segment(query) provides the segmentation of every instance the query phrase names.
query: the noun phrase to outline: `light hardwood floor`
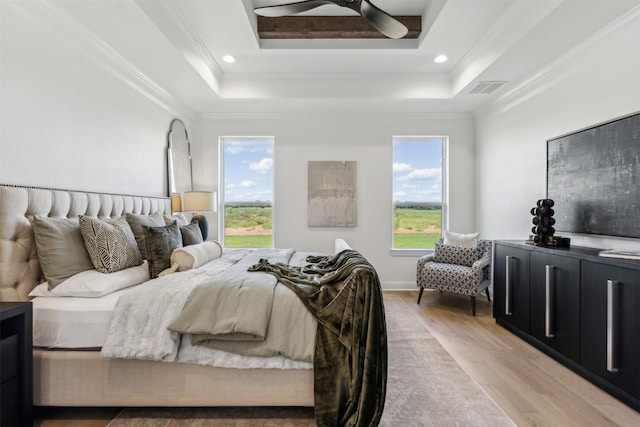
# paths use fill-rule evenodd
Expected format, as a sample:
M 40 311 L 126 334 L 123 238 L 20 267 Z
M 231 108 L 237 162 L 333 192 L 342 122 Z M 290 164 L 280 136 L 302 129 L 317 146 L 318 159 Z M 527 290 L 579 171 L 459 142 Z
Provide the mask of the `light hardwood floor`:
M 427 328 L 460 365 L 514 421 L 519 426 L 595 427 L 614 426 L 640 426 L 640 414 L 618 401 L 498 325 L 492 315 L 492 305 L 482 296 L 477 297 L 477 316 L 471 316 L 470 298 L 434 291 L 425 291 L 420 305 L 416 305 L 417 291 L 390 292 L 401 296 L 408 310 L 415 314 L 416 328 Z M 39 408 L 34 426 L 51 427 L 104 427 L 120 412 L 118 408 L 87 409 Z
M 495 323 L 492 313 L 492 305 L 482 296 L 477 297 L 477 317 L 471 316 L 471 298 L 434 291 L 425 291 L 420 305 L 416 304 L 417 292 L 407 292 L 399 293 L 409 309 L 415 314 L 416 320 L 428 329 L 466 372 L 481 386 L 518 426 L 581 426 L 640 426 L 640 414 L 612 397 Z

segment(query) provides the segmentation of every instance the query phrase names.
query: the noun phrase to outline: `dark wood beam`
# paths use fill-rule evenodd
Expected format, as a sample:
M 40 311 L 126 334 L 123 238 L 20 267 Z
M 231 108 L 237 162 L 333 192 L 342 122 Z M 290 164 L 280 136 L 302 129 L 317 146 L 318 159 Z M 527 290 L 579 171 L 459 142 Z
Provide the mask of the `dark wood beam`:
M 368 39 L 387 38 L 360 16 L 305 16 L 269 17 L 258 16 L 258 34 L 261 39 Z M 410 30 L 404 39 L 415 39 L 421 34 L 421 16 L 397 16 L 393 17 L 402 23 Z

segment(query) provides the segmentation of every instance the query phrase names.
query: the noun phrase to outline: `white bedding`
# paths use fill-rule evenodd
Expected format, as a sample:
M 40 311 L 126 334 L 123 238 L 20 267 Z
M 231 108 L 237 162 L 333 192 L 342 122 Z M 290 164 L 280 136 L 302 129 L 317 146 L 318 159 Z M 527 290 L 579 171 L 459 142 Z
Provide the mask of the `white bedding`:
M 301 368 L 308 369 L 313 367 L 309 361 L 294 361 L 281 356 L 259 357 L 229 353 L 191 345 L 189 336 L 170 331 L 167 327 L 178 315 L 192 290 L 201 284 L 214 280 L 219 274 L 237 263 L 241 270 L 246 270 L 247 266 L 258 261 L 262 257 L 268 257 L 268 253 L 263 250 L 228 250 L 219 258 L 209 262 L 199 268 L 160 277 L 134 287 L 131 292 L 121 299 L 115 309 L 106 339 L 101 351 L 103 357 L 196 363 L 222 367 L 261 368 Z M 307 336 L 312 344 L 315 342 L 316 321 L 292 292 L 288 292 L 292 296 L 290 304 L 299 304 L 308 319 L 296 322 L 294 326 L 306 329 L 298 334 Z M 292 257 L 290 261 L 301 262 L 301 254 L 297 257 Z M 313 345 L 311 345 L 308 359 L 312 361 Z
M 244 250 L 229 250 L 222 258 L 211 262 L 201 268 L 153 280 L 100 297 L 93 298 L 71 297 L 37 297 L 33 299 L 33 344 L 38 347 L 74 349 L 83 348 L 102 348 L 103 356 L 122 357 L 105 351 L 105 347 L 113 349 L 113 343 L 109 344 L 107 338 L 112 315 L 121 296 L 130 292 L 129 304 L 136 301 L 144 288 L 155 287 L 154 293 L 171 292 L 177 308 L 181 307 L 194 284 L 198 282 L 198 277 L 224 270 L 229 264 L 229 260 L 233 264 L 248 252 Z M 236 354 L 217 349 L 192 345 L 190 335 L 180 336 L 167 330 L 168 334 L 153 339 L 164 340 L 165 347 L 173 342 L 179 349 L 178 354 L 154 354 L 144 359 L 160 360 L 211 365 L 219 367 L 250 368 L 304 369 L 312 369 L 313 365 L 309 362 L 292 360 L 283 356 L 261 357 Z M 313 330 L 304 341 L 315 342 L 315 319 L 303 309 L 309 318 L 301 322 L 305 324 L 304 331 Z M 296 252 L 290 260 L 291 264 L 303 265 L 305 257 L 310 254 Z M 145 326 L 139 325 L 128 329 L 124 335 L 139 336 L 134 330 Z M 287 288 L 279 284 L 278 294 L 282 292 L 294 294 Z M 143 299 L 149 311 L 154 311 L 151 301 Z M 176 312 L 176 308 L 169 310 L 165 306 L 166 313 Z M 124 357 L 135 357 L 133 354 Z M 122 334 L 120 338 L 127 340 Z M 303 345 L 309 347 L 308 342 Z
M 100 348 L 105 340 L 112 312 L 120 296 L 131 289 L 125 289 L 97 298 L 65 297 L 37 297 L 32 300 L 33 318 L 33 346 L 38 347 L 76 349 L 81 348 Z

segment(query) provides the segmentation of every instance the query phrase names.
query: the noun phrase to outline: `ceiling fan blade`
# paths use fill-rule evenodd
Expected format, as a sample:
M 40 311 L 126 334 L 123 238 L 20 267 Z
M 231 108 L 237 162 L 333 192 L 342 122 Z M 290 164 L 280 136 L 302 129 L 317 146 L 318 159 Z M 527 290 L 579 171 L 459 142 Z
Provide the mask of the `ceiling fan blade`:
M 375 6 L 366 0 L 362 0 L 361 5 L 360 13 L 370 24 L 387 37 L 394 39 L 398 39 L 403 37 L 409 32 L 406 26 L 388 14 Z
M 313 9 L 326 4 L 336 4 L 332 1 L 328 0 L 307 0 L 304 1 L 293 3 L 255 8 L 254 12 L 258 15 L 266 17 L 280 17 L 293 15 Z

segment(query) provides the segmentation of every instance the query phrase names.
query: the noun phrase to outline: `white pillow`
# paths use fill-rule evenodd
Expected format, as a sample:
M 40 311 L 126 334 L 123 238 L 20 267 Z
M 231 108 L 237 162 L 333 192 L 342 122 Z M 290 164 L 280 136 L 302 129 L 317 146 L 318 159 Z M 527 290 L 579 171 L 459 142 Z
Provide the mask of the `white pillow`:
M 141 265 L 124 269 L 111 273 L 101 273 L 96 270 L 89 270 L 78 273 L 70 277 L 61 283 L 52 290 L 48 290 L 48 284 L 45 282 L 37 286 L 28 295 L 32 297 L 38 296 L 59 297 L 100 297 L 122 289 L 142 283 L 150 279 L 150 274 L 146 259 Z
M 216 241 L 206 241 L 204 242 L 175 249 L 171 255 L 171 264 L 173 269 L 174 264 L 178 265 L 177 271 L 184 271 L 201 266 L 207 262 L 220 257 L 223 253 L 223 249 L 220 243 Z
M 467 247 L 473 247 L 477 245 L 477 241 L 479 234 L 478 232 L 474 233 L 466 234 L 462 234 L 449 231 L 444 231 L 444 243 L 446 244 Z
M 334 253 L 337 254 L 343 250 L 352 249 L 348 243 L 343 239 L 341 238 L 337 238 L 336 240 L 335 238 L 334 249 Z

